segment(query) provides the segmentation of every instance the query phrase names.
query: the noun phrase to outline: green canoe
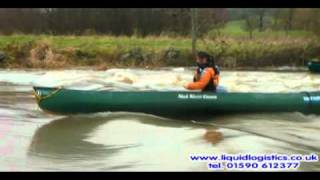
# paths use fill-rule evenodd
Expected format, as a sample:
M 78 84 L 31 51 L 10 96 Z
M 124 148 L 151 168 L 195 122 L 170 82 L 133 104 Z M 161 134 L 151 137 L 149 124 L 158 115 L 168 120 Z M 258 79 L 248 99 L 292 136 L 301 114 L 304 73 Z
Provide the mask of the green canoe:
M 40 108 L 46 111 L 54 113 L 63 114 L 91 113 L 100 112 L 105 112 L 109 111 L 114 112 L 122 111 L 129 112 L 139 112 L 160 115 L 179 115 L 183 116 L 196 115 L 212 115 L 224 113 L 241 113 L 264 112 L 300 112 L 308 114 L 312 113 L 316 114 L 320 113 L 320 92 L 281 93 L 222 93 L 182 92 L 169 91 L 167 92 L 155 91 L 126 92 L 120 91 L 91 91 L 71 90 L 60 88 L 56 88 L 34 87 L 34 93 Z
M 320 73 L 320 62 L 316 62 L 310 61 L 311 62 L 307 62 L 309 63 L 307 64 L 310 71 L 316 73 Z

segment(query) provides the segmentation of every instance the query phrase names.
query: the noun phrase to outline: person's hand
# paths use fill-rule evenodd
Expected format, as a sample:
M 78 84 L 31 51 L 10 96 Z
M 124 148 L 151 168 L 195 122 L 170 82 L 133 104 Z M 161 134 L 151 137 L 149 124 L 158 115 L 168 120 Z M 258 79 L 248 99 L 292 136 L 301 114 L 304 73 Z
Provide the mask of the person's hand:
M 188 83 L 186 83 L 182 86 L 186 89 L 188 89 Z

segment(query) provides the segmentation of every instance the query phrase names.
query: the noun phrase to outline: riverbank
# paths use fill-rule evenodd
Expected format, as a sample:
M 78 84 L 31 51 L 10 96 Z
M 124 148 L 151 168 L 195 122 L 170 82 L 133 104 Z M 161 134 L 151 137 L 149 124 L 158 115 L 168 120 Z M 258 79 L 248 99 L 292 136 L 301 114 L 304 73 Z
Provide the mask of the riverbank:
M 191 53 L 191 39 L 183 37 L 151 36 L 142 38 L 134 36 L 130 37 L 122 36 L 117 37 L 96 35 L 86 36 L 54 36 L 42 35 L 38 36 L 32 35 L 12 35 L 10 36 L 0 36 L 0 51 L 4 52 L 6 58 L 0 61 L 0 68 L 43 68 L 54 69 L 78 67 L 85 67 L 89 66 L 95 69 L 100 70 L 111 68 L 134 67 L 153 68 L 171 66 L 194 66 Z M 224 68 L 231 69 L 254 69 L 270 67 L 278 67 L 282 66 L 297 67 L 304 66 L 305 60 L 320 57 L 320 45 L 318 37 L 298 37 L 294 36 L 260 37 L 255 38 L 222 36 L 218 38 L 211 38 L 208 36 L 199 40 L 197 46 L 199 50 L 209 51 L 216 59 L 217 64 Z

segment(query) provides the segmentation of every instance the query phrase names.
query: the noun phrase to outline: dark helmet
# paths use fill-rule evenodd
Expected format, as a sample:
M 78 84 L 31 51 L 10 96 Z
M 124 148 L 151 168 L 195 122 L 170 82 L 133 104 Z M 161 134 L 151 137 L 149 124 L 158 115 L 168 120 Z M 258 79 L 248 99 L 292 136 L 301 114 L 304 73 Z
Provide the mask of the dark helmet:
M 206 52 L 202 51 L 198 51 L 200 52 L 197 52 L 197 56 L 200 58 L 206 58 L 208 62 L 208 64 L 213 65 L 215 65 L 214 59 L 211 55 Z
M 205 66 L 208 67 L 212 67 L 219 76 L 220 72 L 220 68 L 215 64 L 214 58 L 211 55 L 206 52 L 202 51 L 198 51 L 197 54 L 198 57 L 201 58 L 206 58 L 208 62 L 206 65 L 204 65 Z M 198 64 L 199 67 L 203 67 L 204 66 Z

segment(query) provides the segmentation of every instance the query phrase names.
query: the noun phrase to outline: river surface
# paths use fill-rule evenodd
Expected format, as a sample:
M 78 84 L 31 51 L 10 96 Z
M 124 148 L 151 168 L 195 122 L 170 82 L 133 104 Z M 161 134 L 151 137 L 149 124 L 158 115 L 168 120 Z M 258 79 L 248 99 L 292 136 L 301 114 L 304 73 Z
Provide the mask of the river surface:
M 39 109 L 32 94 L 32 86 L 36 85 L 53 87 L 60 86 L 71 89 L 130 90 L 145 90 L 168 91 L 183 90 L 182 85 L 192 79 L 193 70 L 182 68 L 168 68 L 163 70 L 121 69 L 112 69 L 105 71 L 79 70 L 44 71 L 18 71 L 0 70 L 0 171 L 213 171 L 208 169 L 207 162 L 194 162 L 189 159 L 190 154 L 248 153 L 263 154 L 279 153 L 284 154 L 319 154 L 320 148 L 320 116 L 297 113 L 222 115 L 200 121 L 196 118 L 190 121 L 184 121 L 145 114 L 118 112 L 108 112 L 85 115 L 63 116 L 47 114 Z M 305 72 L 266 72 L 244 71 L 222 71 L 221 78 L 221 85 L 231 92 L 285 92 L 312 91 L 320 89 L 320 75 L 312 74 Z M 299 170 L 304 171 L 320 171 L 320 162 L 305 162 L 300 165 Z

